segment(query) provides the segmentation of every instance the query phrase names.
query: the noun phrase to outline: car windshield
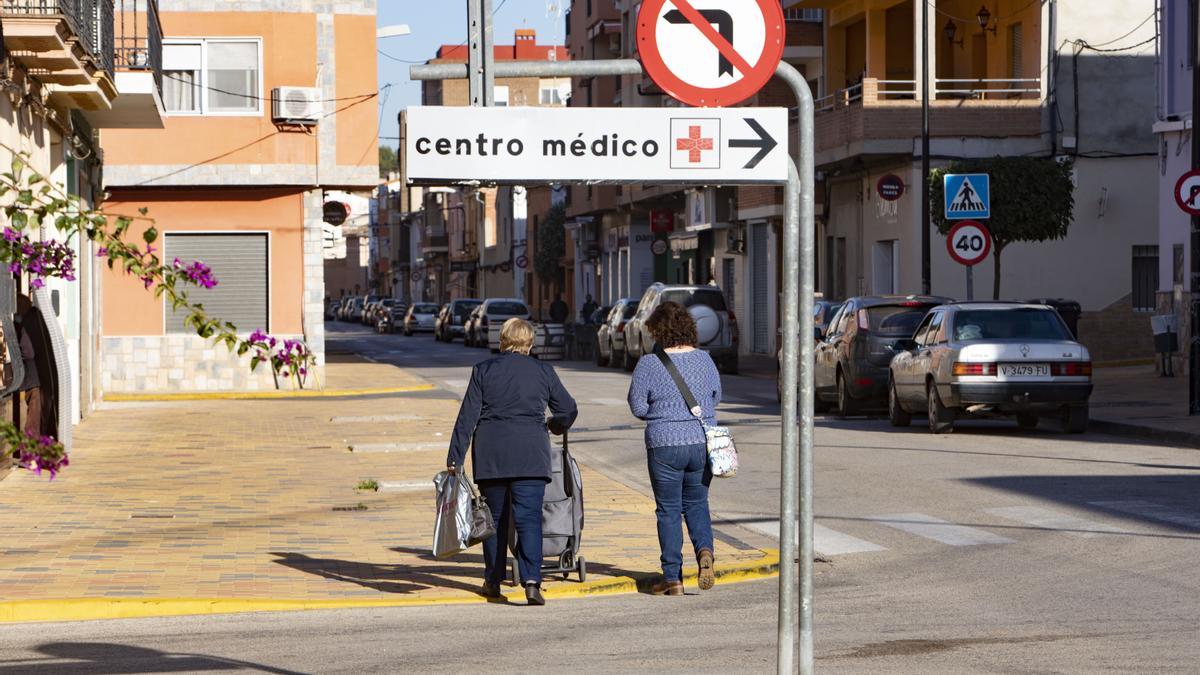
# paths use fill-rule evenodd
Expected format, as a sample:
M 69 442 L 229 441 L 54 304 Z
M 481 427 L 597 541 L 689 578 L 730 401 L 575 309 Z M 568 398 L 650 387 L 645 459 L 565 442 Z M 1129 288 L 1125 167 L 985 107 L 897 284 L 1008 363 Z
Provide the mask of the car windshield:
M 909 306 L 891 305 L 867 307 L 867 312 L 870 322 L 870 331 L 877 333 L 889 335 L 899 335 L 907 337 L 912 335 L 932 305 Z
M 721 291 L 714 289 L 665 290 L 662 295 L 663 302 L 675 302 L 689 308 L 698 304 L 703 304 L 717 311 L 726 311 L 725 299 Z
M 454 304 L 454 312 L 457 316 L 462 317 L 468 316 L 473 310 L 481 304 L 480 302 L 462 302 Z
M 528 311 L 524 304 L 517 302 L 493 302 L 488 307 L 488 313 L 496 315 L 511 316 L 526 314 Z
M 433 314 L 437 313 L 439 309 L 436 304 L 418 304 L 413 306 L 413 314 Z
M 1013 308 L 1009 309 L 969 310 L 957 312 L 954 319 L 954 339 L 961 342 L 987 340 L 1035 340 L 1068 341 L 1073 339 L 1058 314 L 1053 310 L 1038 308 Z
M 635 315 L 637 311 L 638 306 L 636 302 L 631 302 L 624 305 L 622 317 L 623 320 L 627 320 L 632 319 Z

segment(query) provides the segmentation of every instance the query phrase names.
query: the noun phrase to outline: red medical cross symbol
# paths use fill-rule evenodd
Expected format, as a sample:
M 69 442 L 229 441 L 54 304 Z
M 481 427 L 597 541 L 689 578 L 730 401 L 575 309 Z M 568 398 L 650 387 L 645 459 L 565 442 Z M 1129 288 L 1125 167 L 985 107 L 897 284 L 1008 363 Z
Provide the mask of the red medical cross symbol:
M 689 126 L 688 138 L 681 138 L 676 140 L 678 151 L 688 151 L 689 163 L 700 163 L 702 160 L 702 151 L 714 149 L 713 138 L 701 138 L 701 127 L 697 125 L 693 126 Z

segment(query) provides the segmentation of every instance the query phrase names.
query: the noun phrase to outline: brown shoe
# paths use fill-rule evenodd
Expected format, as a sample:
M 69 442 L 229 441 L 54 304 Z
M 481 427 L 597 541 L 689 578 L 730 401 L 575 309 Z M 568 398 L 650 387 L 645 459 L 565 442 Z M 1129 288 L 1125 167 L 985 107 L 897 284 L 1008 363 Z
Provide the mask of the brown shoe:
M 684 586 L 682 581 L 669 581 L 665 579 L 654 584 L 650 590 L 651 594 L 661 596 L 680 596 L 684 595 Z
M 484 582 L 479 592 L 484 597 L 490 599 L 498 599 L 502 597 L 500 586 L 497 584 L 493 584 L 486 582 Z
M 712 552 L 706 549 L 702 549 L 699 554 L 697 560 L 699 569 L 698 578 L 698 585 L 701 590 L 707 590 L 712 588 L 715 583 L 715 575 L 713 567 L 713 556 Z

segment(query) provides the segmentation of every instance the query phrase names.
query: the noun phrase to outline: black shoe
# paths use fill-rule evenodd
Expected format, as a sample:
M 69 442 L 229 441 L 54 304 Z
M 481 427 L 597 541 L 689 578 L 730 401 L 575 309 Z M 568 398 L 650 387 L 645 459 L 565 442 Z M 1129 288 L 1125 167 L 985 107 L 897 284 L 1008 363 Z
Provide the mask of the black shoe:
M 500 588 L 499 584 L 493 584 L 488 582 L 484 582 L 479 592 L 484 597 L 490 599 L 497 599 L 503 597 Z
M 545 600 L 540 589 L 540 585 L 534 584 L 529 584 L 525 586 L 525 590 L 527 599 L 527 604 L 533 606 L 545 606 Z

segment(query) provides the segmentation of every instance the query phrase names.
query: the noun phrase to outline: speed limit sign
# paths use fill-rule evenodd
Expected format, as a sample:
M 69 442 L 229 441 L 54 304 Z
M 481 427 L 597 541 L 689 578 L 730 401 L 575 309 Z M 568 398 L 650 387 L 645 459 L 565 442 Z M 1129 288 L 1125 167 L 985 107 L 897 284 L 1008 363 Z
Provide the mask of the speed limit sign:
M 956 262 L 969 267 L 978 264 L 987 258 L 990 253 L 992 245 L 991 236 L 987 228 L 979 221 L 967 220 L 958 223 L 951 229 L 946 242 L 949 254 Z

